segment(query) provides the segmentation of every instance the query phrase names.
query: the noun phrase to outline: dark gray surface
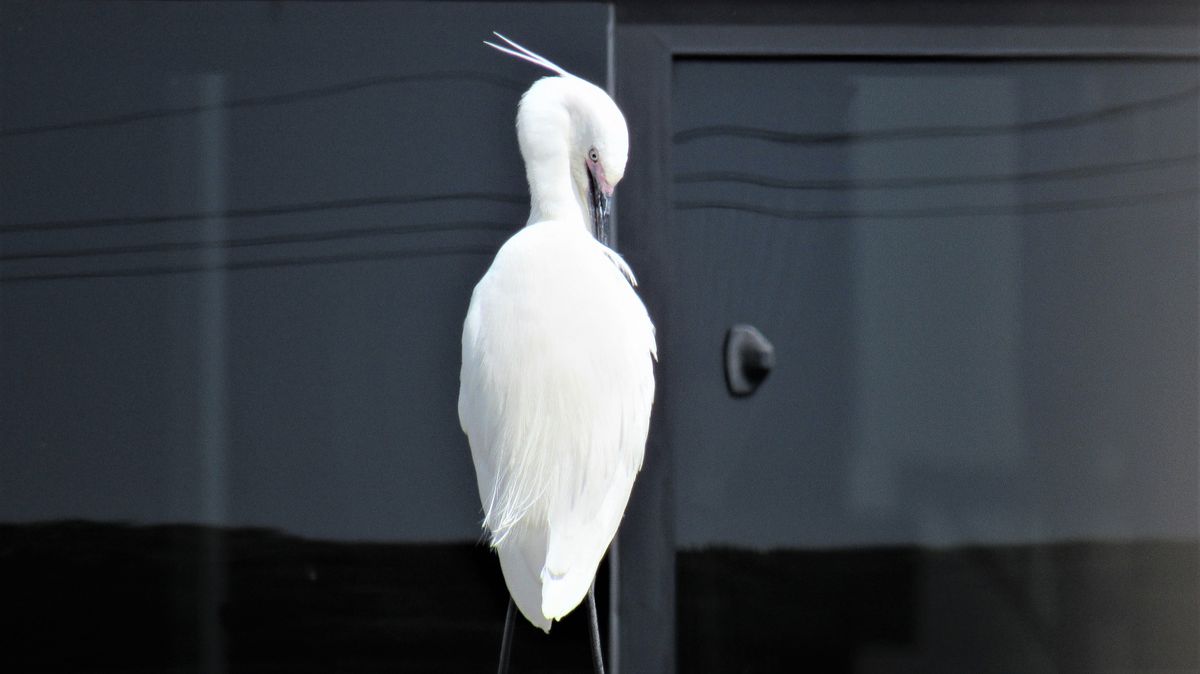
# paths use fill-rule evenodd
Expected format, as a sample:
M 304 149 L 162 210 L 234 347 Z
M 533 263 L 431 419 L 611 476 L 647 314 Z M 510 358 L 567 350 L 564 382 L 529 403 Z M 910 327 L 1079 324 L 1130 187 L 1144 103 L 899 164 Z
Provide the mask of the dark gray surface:
M 1197 537 L 1197 321 L 1198 77 L 1195 63 L 1045 62 L 956 63 L 681 61 L 674 76 L 673 326 L 663 342 L 665 383 L 675 392 L 664 414 L 689 420 L 673 428 L 677 540 L 679 546 L 836 547 L 916 543 L 926 545 Z M 776 345 L 778 366 L 757 394 L 744 402 L 729 399 L 719 356 L 726 329 L 739 321 L 756 325 Z
M 1130 11 L 1109 3 L 1086 19 L 1021 2 L 1020 21 L 961 22 L 974 8 L 938 15 L 939 3 L 906 3 L 906 30 L 888 24 L 896 15 L 833 10 L 822 26 L 631 28 L 618 31 L 619 98 L 632 127 L 631 167 L 619 193 L 623 249 L 635 267 L 663 345 L 659 392 L 646 463 L 622 530 L 620 665 L 627 671 L 673 671 L 676 645 L 676 529 L 696 541 L 812 546 L 903 541 L 910 547 L 861 550 L 866 570 L 885 569 L 873 585 L 847 575 L 843 556 L 815 552 L 790 576 L 828 599 L 799 606 L 836 638 L 853 639 L 846 620 L 896 594 L 884 617 L 913 650 L 886 641 L 861 654 L 857 671 L 961 671 L 959 657 L 1007 651 L 1013 661 L 1057 672 L 1132 661 L 1166 666 L 1185 662 L 1195 623 L 1195 551 L 1185 541 L 1157 558 L 1131 543 L 1010 547 L 1007 543 L 1081 535 L 1196 537 L 1196 457 L 1177 448 L 1196 441 L 1196 200 L 1114 208 L 1168 218 L 1169 226 L 1072 216 L 1020 209 L 1058 196 L 1032 184 L 936 189 L 935 197 L 878 201 L 876 193 L 783 197 L 777 188 L 672 187 L 672 53 L 965 55 L 1195 52 L 1195 23 L 1137 10 L 1137 26 L 1111 25 Z M 495 27 L 598 83 L 603 80 L 606 9 L 588 4 L 0 4 L 0 430 L 0 522 L 65 518 L 265 525 L 320 539 L 471 541 L 480 533 L 471 465 L 454 414 L 460 324 L 469 291 L 502 239 L 525 219 L 524 186 L 511 123 L 518 94 L 540 73 L 478 44 Z M 871 105 L 857 105 L 836 86 L 755 90 L 766 72 L 727 76 L 741 95 L 726 100 L 710 79 L 697 84 L 706 105 L 734 104 L 730 116 L 788 111 L 781 128 L 811 121 L 860 129 L 968 115 L 1001 124 L 1151 93 L 1156 77 L 1046 77 L 1040 92 L 1010 75 L 959 78 L 952 89 L 929 61 L 920 91 L 970 93 L 931 110 L 909 96 L 908 60 L 897 77 L 873 81 Z M 1092 161 L 1106 152 L 1133 162 L 1130 151 L 1195 153 L 1195 127 L 1155 116 L 1080 138 L 1012 145 L 992 137 L 982 153 L 946 151 L 945 167 L 1036 171 L 1041 159 Z M 757 209 L 924 209 L 985 200 L 1000 211 L 975 215 L 975 225 L 855 219 L 797 225 L 785 217 L 716 212 L 671 225 L 671 192 L 681 199 L 749 199 Z M 757 396 L 734 408 L 720 393 L 720 339 L 728 320 L 752 320 L 780 346 L 780 366 Z M 1195 163 L 1127 171 L 1144 182 L 1068 179 L 1086 198 L 1121 198 L 1121 189 L 1194 189 Z M 812 176 L 861 180 L 904 157 L 893 140 L 866 152 L 829 151 Z M 746 613 L 721 613 L 724 588 L 712 583 L 688 598 L 711 614 L 753 629 L 795 597 L 770 586 Z M 217 634 L 223 577 L 180 580 L 205 598 L 200 608 L 178 601 Z M 987 545 L 945 552 L 950 566 L 915 564 L 916 544 L 973 541 Z M 231 552 L 217 541 L 183 562 L 217 569 Z M 812 168 L 782 152 L 762 162 L 793 178 Z M 734 145 L 691 162 L 764 159 Z M 676 468 L 699 459 L 703 481 L 676 484 Z M 334 600 L 364 619 L 353 584 Z M 759 450 L 785 435 L 797 454 Z M 1024 636 L 1060 646 L 1061 661 L 1045 660 L 1046 648 Z M 812 294 L 796 307 L 779 301 L 791 292 Z M 56 590 L 54 564 L 35 563 Z M 458 624 L 435 625 L 452 645 Z M 985 607 L 993 623 L 966 620 Z M 267 563 L 288 578 L 299 567 Z M 735 262 L 753 273 L 729 279 Z
M 1195 669 L 1197 608 L 1197 306 L 1200 86 L 1195 62 L 1038 61 L 954 62 L 683 60 L 674 66 L 671 325 L 662 342 L 664 386 L 673 462 L 679 666 L 684 671 L 780 671 L 799 658 L 822 671 L 1065 671 Z M 727 326 L 744 322 L 757 326 L 776 345 L 777 367 L 754 396 L 736 401 L 726 391 L 721 350 Z M 764 604 L 790 622 L 747 629 L 743 620 Z M 839 581 L 836 551 L 849 551 L 842 561 L 860 567 Z M 811 560 L 788 563 L 795 550 L 811 551 Z M 911 548 L 944 551 L 944 556 L 911 555 Z
M 528 200 L 513 128 L 517 98 L 543 72 L 480 44 L 498 29 L 592 81 L 605 82 L 608 9 L 588 3 L 165 3 L 5 3 L 0 8 L 0 315 L 0 522 L 70 519 L 267 526 L 325 539 L 474 540 L 479 536 L 478 503 L 467 446 L 456 419 L 459 337 L 470 290 L 508 234 L 524 223 Z
M 857 14 L 838 21 L 838 11 L 797 25 L 732 26 L 729 8 L 693 12 L 669 25 L 636 25 L 639 15 L 617 12 L 636 23 L 620 23 L 617 36 L 618 100 L 630 117 L 633 145 L 650 155 L 642 173 L 632 173 L 622 186 L 622 251 L 640 272 L 643 295 L 659 325 L 660 344 L 683 350 L 662 349 L 659 393 L 646 464 L 621 533 L 622 557 L 639 559 L 638 566 L 625 565 L 622 577 L 622 665 L 640 671 L 674 671 L 677 659 L 718 671 L 757 671 L 754 663 L 773 662 L 770 672 L 805 662 L 825 671 L 962 671 L 962 656 L 978 657 L 981 670 L 1004 665 L 986 661 L 987 653 L 1008 652 L 1010 665 L 1032 652 L 1039 666 L 1056 671 L 1085 671 L 1102 666 L 1175 667 L 1194 668 L 1197 654 L 1186 626 L 1196 625 L 1195 597 L 1196 458 L 1179 447 L 1196 445 L 1196 262 L 1196 199 L 1175 194 L 1173 226 L 1160 228 L 1138 244 L 1138 228 L 1102 227 L 1099 241 L 1088 235 L 1089 221 L 1061 228 L 1047 227 L 1039 236 L 1013 237 L 1011 222 L 989 231 L 978 226 L 948 232 L 945 224 L 925 230 L 910 223 L 891 232 L 877 227 L 874 237 L 839 233 L 833 223 L 788 228 L 768 218 L 747 217 L 760 228 L 784 233 L 780 240 L 713 224 L 686 231 L 667 206 L 682 195 L 684 186 L 672 184 L 679 163 L 671 136 L 683 128 L 678 121 L 680 100 L 674 95 L 673 60 L 688 56 L 768 56 L 731 81 L 751 88 L 765 79 L 754 69 L 787 56 L 813 58 L 812 64 L 867 55 L 896 58 L 897 67 L 948 60 L 981 65 L 1022 62 L 1034 55 L 1071 62 L 1085 55 L 1103 55 L 1102 61 L 1160 63 L 1183 67 L 1185 75 L 1169 77 L 1186 88 L 1195 87 L 1196 23 L 1193 19 L 1163 21 L 1161 14 L 1142 14 L 1137 23 L 1113 22 L 1111 14 L 1074 4 L 1066 13 L 1056 12 L 1062 3 L 1009 3 L 985 22 L 963 21 L 926 3 L 905 3 L 904 20 L 897 23 L 895 14 Z M 1171 512 L 1169 528 L 1156 522 L 1131 537 L 1166 535 L 1184 542 L 1161 544 L 1176 551 L 1170 559 L 1143 551 L 1136 542 L 1082 543 L 1073 549 L 1067 567 L 1058 564 L 1056 551 L 1076 544 L 1037 543 L 1026 547 L 997 540 L 946 552 L 967 559 L 970 571 L 946 577 L 924 562 L 913 546 L 861 548 L 861 559 L 880 576 L 866 583 L 848 575 L 844 595 L 835 591 L 825 603 L 818 598 L 829 591 L 821 583 L 836 580 L 812 571 L 822 564 L 816 561 L 788 577 L 791 589 L 806 588 L 814 603 L 779 586 L 760 587 L 771 574 L 783 571 L 790 551 L 781 548 L 758 556 L 725 547 L 684 549 L 676 558 L 677 529 L 687 520 L 697 533 L 698 515 L 676 511 L 694 505 L 712 518 L 710 530 L 698 532 L 711 540 L 756 538 L 760 547 L 768 536 L 794 537 L 799 531 L 839 540 L 969 540 L 971 536 L 1017 530 L 1032 540 L 1046 540 L 1069 529 L 1083 530 L 1103 519 L 1126 533 L 1167 509 L 1133 501 L 1162 499 L 1157 483 L 1128 475 L 1113 480 L 1114 470 L 1108 469 L 1108 484 L 1100 484 L 1095 477 L 1099 470 L 1088 455 L 1077 468 L 1083 478 L 1059 489 L 1043 480 L 1036 462 L 1053 463 L 1048 457 L 1014 457 L 1035 480 L 1022 486 L 1017 475 L 1005 474 L 1011 460 L 940 470 L 955 460 L 932 452 L 930 461 L 910 465 L 898 478 L 908 485 L 905 501 L 891 502 L 898 512 L 922 510 L 914 521 L 886 517 L 888 501 L 868 503 L 864 516 L 847 518 L 848 472 L 835 484 L 821 484 L 811 476 L 797 475 L 797 462 L 827 477 L 838 470 L 822 461 L 845 462 L 845 457 L 827 448 L 813 461 L 762 448 L 762 444 L 785 443 L 821 434 L 848 449 L 865 436 L 849 433 L 848 422 L 857 411 L 833 409 L 837 402 L 819 398 L 826 391 L 848 399 L 858 384 L 855 370 L 842 370 L 851 380 L 840 383 L 831 372 L 855 359 L 862 339 L 851 335 L 850 326 L 868 315 L 853 307 L 838 307 L 831 298 L 863 282 L 878 296 L 876 304 L 886 306 L 890 288 L 887 275 L 902 270 L 897 290 L 930 289 L 934 294 L 919 300 L 907 322 L 899 322 L 899 348 L 883 339 L 892 324 L 873 325 L 874 341 L 897 359 L 875 373 L 875 379 L 895 387 L 905 358 L 941 358 L 936 349 L 950 342 L 949 367 L 982 354 L 981 365 L 1002 370 L 1005 354 L 1013 355 L 1012 328 L 994 335 L 986 332 L 1022 305 L 1020 319 L 1045 329 L 1036 336 L 1018 332 L 1021 361 L 1011 366 L 1005 382 L 982 381 L 983 400 L 1002 404 L 996 412 L 976 407 L 974 415 L 952 421 L 983 422 L 976 439 L 986 443 L 989 436 L 1001 450 L 1013 444 L 1003 437 L 1006 426 L 1034 427 L 1056 435 L 1027 434 L 1022 443 L 1058 449 L 1063 457 L 1083 452 L 1082 445 L 1098 438 L 1088 424 L 1100 419 L 1106 429 L 1140 433 L 1149 438 L 1163 439 L 1154 423 L 1167 421 L 1174 435 L 1159 447 L 1178 464 L 1178 475 L 1149 462 L 1124 466 L 1132 472 L 1148 471 L 1167 478 L 1168 499 L 1181 510 Z M 799 352 L 799 364 L 819 366 L 804 373 L 802 402 L 835 413 L 832 419 L 818 419 L 783 400 L 796 389 L 774 394 L 768 413 L 753 410 L 757 396 L 734 408 L 721 390 L 719 337 L 731 322 L 752 318 L 730 309 L 745 301 L 777 320 L 786 313 L 761 295 L 811 292 L 824 311 L 818 322 L 783 334 L 781 338 L 829 347 L 825 353 Z M 685 436 L 710 445 L 732 438 L 737 448 L 754 450 L 717 456 L 728 470 L 724 478 L 750 477 L 729 494 L 699 492 L 704 500 L 719 500 L 737 492 L 727 512 L 676 497 L 680 487 L 676 467 L 694 458 L 695 447 L 678 440 Z M 763 91 L 722 92 L 715 82 L 701 76 L 695 89 L 701 105 L 727 106 L 737 115 L 770 115 L 781 100 L 790 101 L 794 115 L 787 123 L 807 118 L 806 98 L 838 92 L 807 92 L 775 82 Z M 1131 344 L 1140 358 L 1147 356 L 1157 374 L 1170 370 L 1164 385 L 1154 391 L 1155 401 L 1167 404 L 1153 421 L 1142 423 L 1133 410 L 1148 407 L 1130 392 L 1101 380 L 1106 372 L 1115 372 L 1129 382 L 1148 384 L 1152 375 L 1137 370 L 1124 355 L 1112 370 L 1096 368 L 1098 361 Z M 958 411 L 970 409 L 972 400 L 955 400 L 943 391 L 918 391 L 912 400 L 868 392 L 887 414 L 875 419 L 876 430 L 920 426 L 920 418 L 908 417 L 906 407 L 937 418 L 936 398 L 949 399 Z M 771 615 L 808 616 L 834 637 L 820 643 L 794 639 L 788 627 L 796 624 L 763 625 L 761 610 L 743 610 L 750 590 L 771 598 Z M 1102 281 L 1100 288 L 1123 286 L 1124 292 L 1153 291 L 1154 316 L 1166 318 L 1168 335 L 1161 335 L 1120 312 L 1135 305 L 1128 297 L 1111 298 L 1088 283 Z M 785 198 L 764 198 L 761 191 L 725 193 L 712 184 L 692 186 L 697 199 L 736 196 L 748 198 L 752 204 L 800 209 L 807 204 Z M 771 280 L 735 280 L 736 292 L 719 287 L 734 262 L 754 276 L 822 277 L 827 281 L 804 289 Z M 1003 211 L 987 217 L 1044 220 L 1055 207 L 1044 207 L 1042 213 L 1011 212 L 1022 198 L 1046 198 L 1045 194 L 1016 187 L 1017 194 L 995 194 Z M 817 504 L 810 522 L 796 523 L 799 514 L 775 507 L 781 503 L 816 502 L 815 496 L 790 493 L 793 483 L 814 486 L 833 500 Z M 1015 289 L 1011 286 L 1014 259 L 1035 261 L 1038 275 L 1029 274 L 1029 285 L 1061 283 L 1062 287 L 1047 290 L 1048 304 L 1031 294 L 1027 310 L 1025 271 Z M 1178 138 L 1158 137 L 1181 155 L 1196 153 L 1194 90 L 1184 112 L 1192 121 Z M 975 488 L 981 487 L 983 501 L 995 503 L 1005 492 L 1018 498 L 995 514 L 999 527 L 992 527 L 977 511 Z M 1030 530 L 1027 521 L 1010 521 L 1012 514 L 1059 513 L 1060 531 Z M 1180 283 L 1165 279 L 1141 251 L 1174 251 L 1166 258 L 1169 268 L 1183 277 Z M 1079 505 L 1100 500 L 1133 517 L 1119 522 L 1097 513 L 1080 513 Z M 1093 103 L 1121 89 L 1078 92 L 1070 81 L 1049 79 L 1050 88 L 1064 84 L 1081 99 L 1072 103 Z M 874 273 L 854 276 L 848 263 L 859 252 L 874 250 Z M 800 254 L 815 266 L 801 269 L 791 263 L 789 244 L 820 245 L 820 251 Z M 1193 180 L 1183 190 L 1194 190 L 1195 162 L 1175 162 L 1175 182 Z M 966 423 L 924 428 L 934 440 L 970 429 Z M 947 328 L 945 335 L 922 334 L 920 326 L 931 311 Z M 763 164 L 785 176 L 806 167 L 794 161 L 774 161 Z M 946 284 L 963 279 L 974 260 L 984 262 L 979 278 L 958 288 Z M 1025 371 L 1033 385 L 1021 385 L 1021 402 L 1011 403 L 1012 379 Z M 918 374 L 930 383 L 955 379 L 955 373 L 945 368 Z M 826 206 L 879 207 L 878 203 L 841 200 L 825 194 Z M 870 593 L 871 583 L 885 582 L 887 593 L 899 592 L 900 604 Z M 1021 549 L 1030 553 L 1010 569 L 992 563 Z M 1000 110 L 996 113 L 1044 114 L 1027 95 L 1019 110 Z M 753 524 L 748 532 L 737 531 L 735 526 L 766 511 L 773 522 Z M 1003 639 L 986 626 L 998 621 L 1017 627 Z M 1061 368 L 1056 372 L 1037 373 L 1039 353 Z M 753 564 L 721 568 L 724 553 L 738 559 L 753 558 Z M 821 517 L 848 524 L 848 531 L 822 530 Z M 709 428 L 733 423 L 717 437 L 706 437 L 693 426 Z M 788 356 L 781 348 L 778 367 L 759 395 L 770 389 Z M 1074 148 L 1069 145 L 1043 149 L 1074 160 Z M 985 101 L 948 102 L 949 114 L 961 104 L 977 111 Z M 897 444 L 921 451 L 920 439 L 896 438 Z M 1106 198 L 1115 198 L 1103 179 L 1092 183 Z M 718 285 L 716 296 L 703 299 L 697 288 Z M 945 513 L 969 515 L 966 524 L 938 517 Z M 738 152 L 728 152 L 720 160 L 754 161 Z M 978 162 L 980 158 L 951 155 L 951 164 Z M 731 223 L 736 219 L 715 213 L 704 220 Z M 793 435 L 777 432 L 781 425 L 790 432 L 803 422 L 813 422 Z M 893 122 L 889 119 L 858 118 L 843 123 Z M 939 310 L 966 307 L 965 316 L 947 315 Z M 862 234 L 860 223 L 850 219 L 840 224 Z M 1139 126 L 1133 139 L 1143 143 L 1149 130 Z M 1099 140 L 1100 146 L 1123 142 L 1119 135 Z M 684 632 L 678 631 L 676 611 L 689 611 L 681 623 Z M 964 380 L 979 379 L 978 373 L 967 371 L 957 375 Z M 823 548 L 811 554 L 835 558 L 836 552 Z M 997 312 L 982 325 L 973 325 L 974 318 Z M 1078 602 L 1084 613 L 1060 614 Z M 887 234 L 905 246 L 892 252 Z M 1182 399 L 1168 400 L 1163 391 L 1182 393 Z M 1167 53 L 1185 56 L 1188 60 L 1157 58 Z M 864 169 L 834 155 L 846 168 Z M 715 315 L 693 322 L 706 308 Z M 1134 484 L 1150 491 L 1133 497 Z M 1076 410 L 1069 405 L 1078 398 L 1087 404 Z M 1066 463 L 1055 467 L 1059 475 L 1072 467 Z M 846 176 L 817 175 L 818 182 Z M 897 101 L 880 100 L 884 112 Z M 1165 576 L 1148 570 L 1159 567 L 1170 570 Z M 1168 307 L 1157 306 L 1164 296 L 1172 298 Z M 831 113 L 818 121 L 838 123 Z M 1154 352 L 1156 347 L 1166 347 L 1171 356 Z M 863 636 L 874 645 L 854 645 Z M 798 308 L 812 319 L 813 307 Z M 761 462 L 763 452 L 779 460 Z M 982 94 L 977 84 L 969 88 L 974 96 Z M 1078 391 L 1080 384 L 1093 386 L 1092 391 Z M 916 206 L 936 208 L 924 199 Z M 990 618 L 970 620 L 982 611 Z M 1151 599 L 1182 596 L 1181 601 Z M 1049 251 L 1035 247 L 1054 242 Z M 787 383 L 797 386 L 795 371 Z M 928 499 L 922 489 L 934 485 Z M 1034 494 L 1047 502 L 1030 502 Z M 931 527 L 915 525 L 922 518 Z M 1112 147 L 1117 154 L 1130 148 Z M 713 155 L 697 161 L 717 161 Z M 938 235 L 947 234 L 944 247 Z M 1163 581 L 1175 590 L 1164 591 Z M 700 607 L 705 615 L 690 613 Z M 706 26 L 682 25 L 693 21 Z
M 620 25 L 655 24 L 677 27 L 698 25 L 735 26 L 753 26 L 756 30 L 764 26 L 851 26 L 860 27 L 881 26 L 896 34 L 898 26 L 962 26 L 995 28 L 1002 26 L 1046 27 L 1051 26 L 1095 26 L 1100 28 L 1142 26 L 1195 25 L 1200 23 L 1200 7 L 1187 0 L 1148 0 L 1136 3 L 1114 0 L 912 0 L 901 2 L 886 0 L 811 0 L 802 3 L 756 0 L 733 3 L 716 0 L 623 0 L 616 3 L 617 20 Z
M 669 196 L 671 76 L 668 46 L 654 30 L 621 27 L 616 34 L 616 100 L 623 110 L 630 128 L 630 163 L 616 202 L 620 223 L 620 250 L 639 275 L 639 292 L 655 324 L 658 343 L 663 345 L 677 325 L 671 320 L 671 291 L 676 257 L 670 240 L 670 207 Z M 664 414 L 674 394 L 672 386 L 663 386 L 664 367 L 673 356 L 660 350 L 655 400 L 644 462 L 618 535 L 621 564 L 618 601 L 620 610 L 618 667 L 624 672 L 674 672 L 676 591 L 674 542 L 673 445 L 670 440 L 674 423 L 686 422 Z

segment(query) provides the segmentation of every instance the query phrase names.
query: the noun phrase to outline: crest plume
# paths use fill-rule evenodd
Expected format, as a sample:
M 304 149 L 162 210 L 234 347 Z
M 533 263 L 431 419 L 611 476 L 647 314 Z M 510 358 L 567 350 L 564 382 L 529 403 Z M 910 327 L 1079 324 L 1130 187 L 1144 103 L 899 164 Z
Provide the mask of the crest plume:
M 512 49 L 485 40 L 484 44 L 492 47 L 502 52 L 542 67 L 561 76 L 572 76 L 567 71 L 545 58 L 520 45 L 501 34 L 497 32 L 493 31 L 494 35 L 512 47 Z

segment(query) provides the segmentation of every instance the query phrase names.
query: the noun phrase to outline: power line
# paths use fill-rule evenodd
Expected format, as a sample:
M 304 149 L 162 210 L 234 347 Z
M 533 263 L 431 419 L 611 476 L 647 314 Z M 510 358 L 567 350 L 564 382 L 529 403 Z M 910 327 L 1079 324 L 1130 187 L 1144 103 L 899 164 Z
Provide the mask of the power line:
M 1020 215 L 1091 210 L 1144 204 L 1149 201 L 1169 201 L 1196 197 L 1200 190 L 1193 189 L 1124 196 L 1026 203 L 1012 206 L 997 206 L 985 207 L 971 206 L 917 209 L 851 210 L 803 210 L 777 209 L 739 202 L 708 200 L 692 201 L 682 200 L 674 202 L 674 208 L 681 210 L 732 210 L 792 220 L 809 221 L 863 219 L 905 219 Z
M 113 278 L 131 278 L 217 271 L 238 271 L 254 269 L 293 267 L 360 262 L 386 261 L 412 258 L 463 255 L 493 255 L 498 246 L 448 246 L 406 251 L 381 251 L 366 253 L 352 253 L 307 257 L 288 257 L 263 260 L 204 264 L 148 266 L 110 270 L 40 274 L 22 274 L 0 275 L 0 284 L 16 284 L 41 281 L 87 280 Z
M 1174 157 L 1045 170 L 977 175 L 933 177 L 822 180 L 790 180 L 746 172 L 718 171 L 685 173 L 675 176 L 674 182 L 678 184 L 723 182 L 746 184 L 760 187 L 797 190 L 814 190 L 911 189 L 933 187 L 998 183 L 1015 183 L 1085 178 L 1116 174 L 1144 169 L 1196 163 L 1200 158 L 1200 154 L 1193 153 Z
M 698 127 L 678 132 L 673 136 L 673 143 L 680 144 L 723 136 L 758 140 L 775 143 L 806 145 L 824 145 L 932 138 L 991 136 L 1083 125 L 1143 110 L 1166 106 L 1194 98 L 1200 91 L 1200 87 L 1194 86 L 1184 90 L 1165 95 L 1064 116 L 1032 121 L 1000 124 L 921 127 L 907 127 L 869 131 L 843 132 L 787 132 L 759 127 L 735 125 L 717 125 Z
M 145 110 L 104 117 L 52 124 L 27 126 L 0 130 L 0 139 L 63 131 L 123 125 L 147 121 L 194 115 L 217 110 L 228 110 L 285 105 L 298 102 L 340 95 L 372 88 L 401 84 L 431 81 L 471 81 L 494 85 L 520 93 L 525 88 L 522 83 L 503 77 L 480 72 L 462 71 L 442 71 L 419 74 L 379 76 L 290 92 L 233 99 L 215 104 L 185 106 Z
M 262 207 L 144 216 L 128 216 L 32 222 L 0 225 L 0 234 L 36 231 L 54 231 L 134 225 L 163 224 L 203 221 L 213 219 L 228 219 L 251 218 L 333 210 L 391 205 L 406 205 L 457 200 L 480 200 L 521 205 L 528 203 L 528 198 L 520 195 L 486 192 L 463 192 L 458 193 L 426 195 L 361 197 Z
M 148 253 L 168 253 L 215 249 L 232 249 L 249 247 L 321 242 L 436 232 L 474 230 L 511 231 L 515 229 L 514 223 L 483 221 L 458 221 L 454 222 L 352 228 L 315 232 L 273 235 L 211 241 L 196 240 L 142 244 L 134 244 L 71 249 L 48 250 L 0 255 L 0 262 L 23 262 L 41 259 L 62 259 Z

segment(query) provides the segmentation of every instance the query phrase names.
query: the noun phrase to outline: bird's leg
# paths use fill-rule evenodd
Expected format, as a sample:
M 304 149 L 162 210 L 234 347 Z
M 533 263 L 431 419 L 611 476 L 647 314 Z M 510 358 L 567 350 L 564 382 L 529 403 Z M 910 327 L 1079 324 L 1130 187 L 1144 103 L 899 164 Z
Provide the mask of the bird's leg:
M 604 674 L 604 667 L 595 598 L 595 582 L 593 578 L 593 582 L 589 588 L 588 595 L 589 620 L 592 651 L 592 657 L 594 670 L 596 674 Z
M 507 674 L 511 657 L 511 647 L 514 624 L 514 620 L 515 604 L 511 596 L 507 608 L 504 626 L 502 636 L 502 641 L 499 660 L 498 674 Z

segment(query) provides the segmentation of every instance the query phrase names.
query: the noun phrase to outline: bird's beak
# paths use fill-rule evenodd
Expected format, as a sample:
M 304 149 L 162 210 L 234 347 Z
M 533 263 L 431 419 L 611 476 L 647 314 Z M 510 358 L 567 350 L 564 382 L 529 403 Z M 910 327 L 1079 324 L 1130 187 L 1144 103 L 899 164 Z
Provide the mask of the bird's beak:
M 606 180 L 602 168 L 597 164 L 590 164 L 588 173 L 593 222 L 593 234 L 598 241 L 607 246 L 611 244 L 611 202 L 614 189 Z

